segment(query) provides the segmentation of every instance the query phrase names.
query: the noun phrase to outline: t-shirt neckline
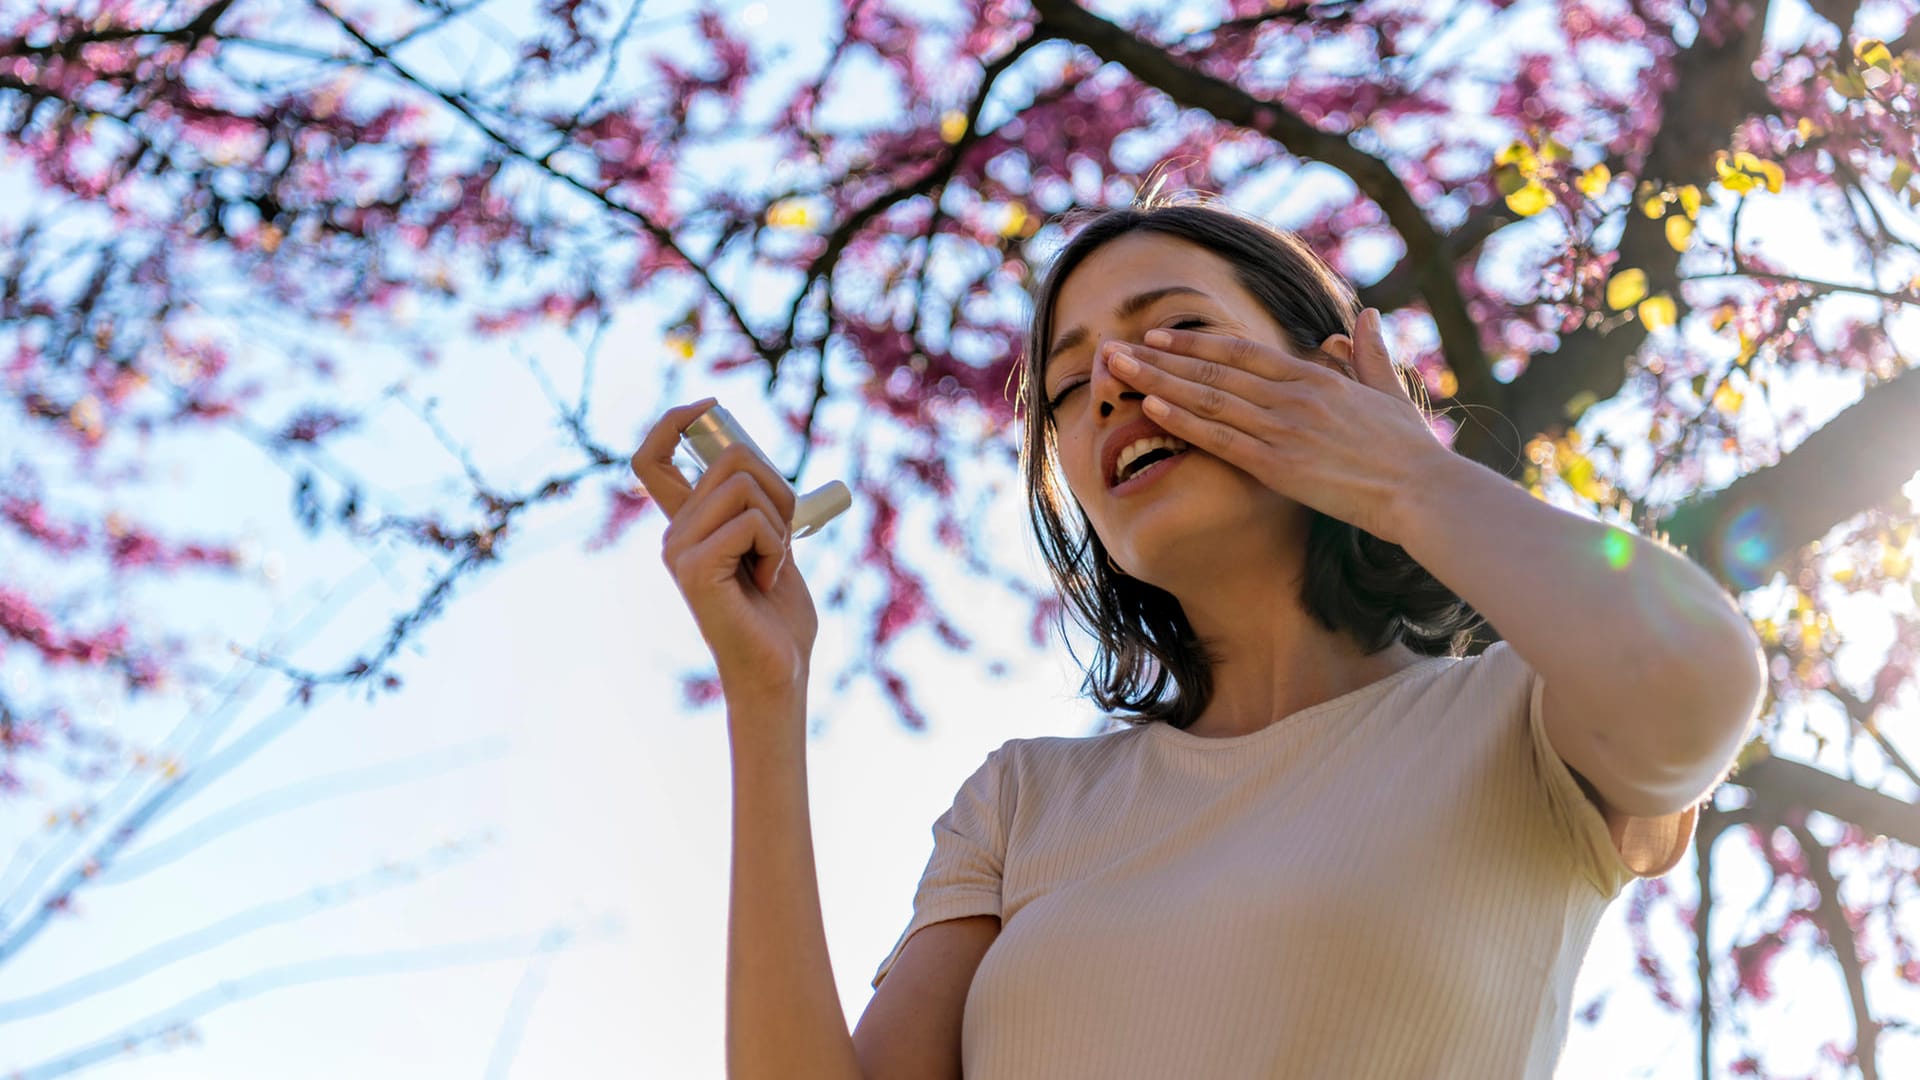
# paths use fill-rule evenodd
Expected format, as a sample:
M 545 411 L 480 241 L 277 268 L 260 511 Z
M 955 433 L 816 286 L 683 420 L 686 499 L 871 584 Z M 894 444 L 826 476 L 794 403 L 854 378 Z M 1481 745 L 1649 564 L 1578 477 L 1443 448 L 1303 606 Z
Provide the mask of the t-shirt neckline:
M 1263 739 L 1280 737 L 1275 733 L 1296 729 L 1303 720 L 1384 691 L 1409 677 L 1415 672 L 1426 670 L 1440 662 L 1461 659 L 1456 657 L 1437 655 L 1426 657 L 1381 678 L 1326 701 L 1296 711 L 1256 731 L 1236 736 L 1214 737 L 1196 735 L 1163 721 L 1150 722 L 1146 726 L 1153 730 L 1154 736 L 1165 742 L 1195 749 L 1224 750 L 1245 747 Z

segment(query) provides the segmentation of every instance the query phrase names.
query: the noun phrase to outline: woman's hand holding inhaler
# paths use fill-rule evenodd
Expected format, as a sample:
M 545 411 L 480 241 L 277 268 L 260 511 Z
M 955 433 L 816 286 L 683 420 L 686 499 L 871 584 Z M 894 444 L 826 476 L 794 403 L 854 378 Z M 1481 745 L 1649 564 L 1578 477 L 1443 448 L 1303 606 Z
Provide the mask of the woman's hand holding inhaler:
M 669 519 L 661 554 L 713 656 L 729 707 L 787 702 L 804 695 L 818 624 L 814 601 L 790 554 L 798 498 L 787 482 L 711 398 L 668 410 L 649 432 L 631 461 L 632 470 Z M 707 466 L 692 485 L 672 459 L 684 432 L 711 409 L 732 433 L 732 439 L 704 440 L 696 458 Z M 828 502 L 844 510 L 845 487 L 835 482 Z M 701 429 L 718 430 L 710 418 Z M 799 535 L 810 535 L 817 522 Z

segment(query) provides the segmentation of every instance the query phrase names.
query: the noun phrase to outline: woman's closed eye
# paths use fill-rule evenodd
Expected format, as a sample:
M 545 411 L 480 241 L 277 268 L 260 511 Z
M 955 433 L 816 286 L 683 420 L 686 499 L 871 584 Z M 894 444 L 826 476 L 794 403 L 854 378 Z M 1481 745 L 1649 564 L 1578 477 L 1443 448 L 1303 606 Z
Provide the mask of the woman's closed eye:
M 1057 410 L 1067 395 L 1074 390 L 1086 384 L 1087 380 L 1075 381 L 1060 388 L 1048 403 L 1049 411 Z M 1209 325 L 1205 320 L 1190 317 L 1177 320 L 1167 325 L 1168 329 L 1204 329 Z

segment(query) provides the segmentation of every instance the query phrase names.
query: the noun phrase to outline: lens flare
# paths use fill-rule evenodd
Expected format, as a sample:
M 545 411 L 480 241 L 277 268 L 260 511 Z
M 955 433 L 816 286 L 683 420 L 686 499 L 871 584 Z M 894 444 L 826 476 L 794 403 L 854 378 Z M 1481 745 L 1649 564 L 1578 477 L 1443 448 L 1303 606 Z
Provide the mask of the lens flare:
M 1633 537 L 1620 528 L 1609 528 L 1603 541 L 1603 554 L 1609 566 L 1617 570 L 1624 569 L 1630 564 L 1633 554 Z
M 1732 579 L 1743 589 L 1755 588 L 1764 583 L 1764 575 L 1778 554 L 1778 527 L 1773 514 L 1764 506 L 1752 506 L 1740 512 L 1730 521 L 1720 542 L 1721 562 Z

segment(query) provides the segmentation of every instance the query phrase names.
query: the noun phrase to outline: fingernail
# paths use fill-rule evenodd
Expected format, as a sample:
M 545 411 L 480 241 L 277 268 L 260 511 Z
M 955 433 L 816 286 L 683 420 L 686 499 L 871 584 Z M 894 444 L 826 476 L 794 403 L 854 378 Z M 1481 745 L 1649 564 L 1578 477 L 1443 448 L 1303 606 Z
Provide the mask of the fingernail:
M 1155 329 L 1147 332 L 1144 336 L 1144 342 L 1150 346 L 1164 348 L 1172 342 L 1172 336 L 1168 331 L 1161 329 Z
M 1140 364 L 1131 354 L 1117 349 L 1112 352 L 1110 362 L 1113 369 L 1123 374 L 1130 375 L 1138 373 Z

